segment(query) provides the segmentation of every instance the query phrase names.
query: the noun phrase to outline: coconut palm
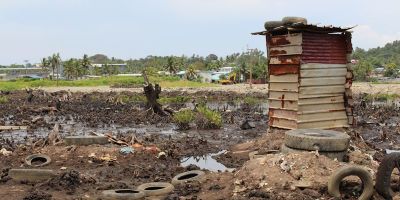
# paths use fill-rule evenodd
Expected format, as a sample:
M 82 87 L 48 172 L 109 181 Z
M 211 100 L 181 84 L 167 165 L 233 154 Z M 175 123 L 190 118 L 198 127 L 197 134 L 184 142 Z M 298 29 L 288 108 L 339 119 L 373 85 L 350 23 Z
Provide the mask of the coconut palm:
M 185 76 L 187 80 L 192 80 L 196 79 L 198 75 L 197 74 L 196 70 L 193 65 L 192 65 L 188 67 L 185 73 Z
M 43 71 L 46 72 L 47 72 L 50 65 L 49 60 L 45 59 L 47 58 L 42 58 L 41 65 Z
M 81 65 L 83 69 L 83 75 L 87 74 L 91 66 L 91 63 L 87 54 L 84 54 L 83 58 L 81 62 Z
M 166 70 L 172 74 L 176 74 L 176 73 L 178 70 L 178 66 L 176 64 L 175 60 L 173 56 L 171 56 L 167 58 L 167 62 L 165 66 L 164 65 L 165 70 Z
M 55 69 L 57 69 L 58 74 L 57 75 L 57 79 L 58 81 L 59 72 L 59 68 L 61 61 L 59 54 L 59 53 L 55 54 L 54 54 L 48 58 L 50 65 L 50 66 L 52 70 L 52 78 L 51 78 L 53 81 Z
M 71 59 L 65 62 L 64 63 L 64 73 L 66 77 L 66 78 L 70 80 L 70 79 L 77 78 L 78 74 L 77 69 L 78 71 L 78 64 L 76 60 L 71 58 Z

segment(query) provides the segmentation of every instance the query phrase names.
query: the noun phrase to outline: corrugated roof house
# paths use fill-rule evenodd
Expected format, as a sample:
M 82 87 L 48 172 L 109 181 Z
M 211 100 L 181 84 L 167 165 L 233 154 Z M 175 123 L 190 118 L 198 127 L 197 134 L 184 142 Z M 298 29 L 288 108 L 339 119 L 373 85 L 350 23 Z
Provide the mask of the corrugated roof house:
M 252 33 L 255 35 L 266 35 L 269 64 L 269 126 L 288 129 L 313 128 L 324 128 L 347 127 L 353 123 L 353 103 L 351 91 L 352 77 L 351 55 L 352 49 L 350 28 L 344 28 L 328 26 L 305 25 L 300 23 L 281 26 L 267 31 Z

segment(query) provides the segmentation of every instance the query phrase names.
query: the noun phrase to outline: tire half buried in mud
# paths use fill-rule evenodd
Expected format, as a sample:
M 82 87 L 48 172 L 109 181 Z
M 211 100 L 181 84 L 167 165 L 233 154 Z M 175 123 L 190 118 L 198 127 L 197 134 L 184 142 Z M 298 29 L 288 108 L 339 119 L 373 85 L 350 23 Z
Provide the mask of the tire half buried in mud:
M 174 186 L 172 184 L 164 182 L 153 182 L 149 183 L 146 183 L 141 185 L 137 187 L 137 190 L 143 191 L 144 192 L 146 197 L 155 197 L 153 196 L 161 197 L 166 196 L 174 190 Z
M 177 175 L 172 179 L 171 184 L 175 186 L 181 184 L 183 184 L 189 181 L 197 181 L 202 182 L 205 176 L 205 174 L 203 171 L 199 170 L 191 170 L 193 171 L 188 171 Z
M 114 190 L 104 190 L 101 195 L 101 198 L 107 200 L 139 200 L 144 199 L 145 195 L 146 194 L 142 191 L 130 189 L 116 189 Z
M 338 152 L 342 151 L 346 151 L 349 145 L 350 140 L 350 136 L 345 133 L 330 130 L 310 129 L 299 129 L 295 130 L 290 130 L 285 133 L 285 145 L 292 148 L 296 149 L 307 150 L 312 150 L 327 151 L 327 152 L 331 151 Z
M 336 159 L 341 162 L 343 161 L 347 153 L 347 151 L 333 152 L 326 152 L 318 151 L 318 153 L 332 159 Z M 296 149 L 288 147 L 284 144 L 281 147 L 281 152 L 285 154 L 290 153 L 297 153 L 308 152 L 312 152 L 314 151 L 302 150 Z
M 387 199 L 391 200 L 394 192 L 393 192 L 390 185 L 391 181 L 391 176 L 394 169 L 395 168 L 397 168 L 400 172 L 400 153 L 390 153 L 384 157 L 378 168 L 378 170 L 376 174 L 375 189 L 377 192 L 379 194 L 386 199 Z
M 34 154 L 27 156 L 25 159 L 25 163 L 30 166 L 36 167 L 40 167 L 45 166 L 49 164 L 50 164 L 51 160 L 52 159 L 48 156 L 43 154 Z
M 362 200 L 369 200 L 373 194 L 374 192 L 373 180 L 371 174 L 365 169 L 361 167 L 357 166 L 345 166 L 335 171 L 330 177 L 328 183 L 328 193 L 333 196 L 337 198 L 341 198 L 341 196 L 339 188 L 341 182 L 345 177 L 352 176 L 356 176 L 360 178 L 362 182 L 363 186 L 363 191 L 359 198 L 357 199 Z

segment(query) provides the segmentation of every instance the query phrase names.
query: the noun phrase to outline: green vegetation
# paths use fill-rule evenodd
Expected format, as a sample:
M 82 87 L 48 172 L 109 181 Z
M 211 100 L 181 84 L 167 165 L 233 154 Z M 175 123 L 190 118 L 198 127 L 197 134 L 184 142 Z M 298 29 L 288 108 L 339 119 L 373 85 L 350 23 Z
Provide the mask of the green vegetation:
M 109 77 L 104 77 L 92 79 L 70 80 L 58 80 L 58 86 L 80 87 L 85 86 L 131 86 L 135 87 L 139 86 L 141 87 L 144 83 L 143 77 L 123 77 L 111 76 Z M 20 79 L 15 80 L 7 81 L 0 81 L 0 90 L 8 91 L 12 90 L 16 90 L 26 88 L 49 87 L 57 86 L 57 81 L 53 80 L 42 80 Z M 177 77 L 157 76 L 149 77 L 150 81 L 154 83 L 159 83 L 162 88 L 185 87 L 196 87 L 215 86 L 214 84 L 206 83 L 194 82 L 185 80 L 181 80 Z
M 222 117 L 220 113 L 216 111 L 214 111 L 210 109 L 205 106 L 201 106 L 197 108 L 198 113 L 195 121 L 198 128 L 207 129 L 218 129 L 222 127 Z
M 8 102 L 8 98 L 5 96 L 0 96 L 0 104 L 3 104 Z
M 367 94 L 365 97 L 366 100 L 385 101 L 392 100 L 400 98 L 400 94 Z
M 356 48 L 353 53 L 352 58 L 359 61 L 354 67 L 355 80 L 360 81 L 370 81 L 368 77 L 375 68 L 384 67 L 384 76 L 389 77 L 398 77 L 400 68 L 400 41 L 395 41 L 391 43 L 387 43 L 384 47 L 379 47 L 370 49 L 366 51 L 366 50 L 360 48 Z
M 176 103 L 185 103 L 192 99 L 191 98 L 187 96 L 178 96 L 174 97 L 160 97 L 159 102 L 159 103 L 163 104 Z
M 188 110 L 182 110 L 174 114 L 173 119 L 173 120 L 177 125 L 179 130 L 186 130 L 190 129 L 190 125 L 189 124 L 193 122 L 195 118 L 195 114 L 192 110 Z

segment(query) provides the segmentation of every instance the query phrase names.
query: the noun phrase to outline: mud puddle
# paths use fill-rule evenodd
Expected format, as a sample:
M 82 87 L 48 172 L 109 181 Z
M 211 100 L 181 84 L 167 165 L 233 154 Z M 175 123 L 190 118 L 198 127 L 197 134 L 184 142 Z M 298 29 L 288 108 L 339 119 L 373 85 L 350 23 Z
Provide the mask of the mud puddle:
M 226 153 L 226 149 L 216 153 L 209 154 L 202 156 L 194 156 L 186 157 L 181 159 L 181 165 L 182 167 L 186 167 L 190 165 L 195 165 L 199 167 L 201 169 L 207 170 L 215 172 L 223 171 L 227 171 L 231 172 L 235 169 L 233 168 L 228 168 L 224 165 L 213 158 L 215 156 L 222 155 L 220 154 Z

